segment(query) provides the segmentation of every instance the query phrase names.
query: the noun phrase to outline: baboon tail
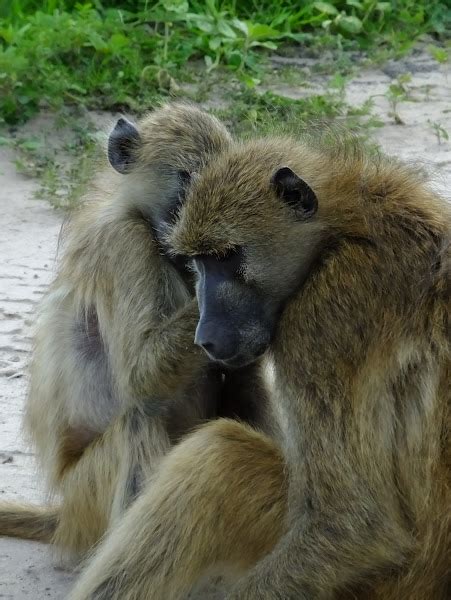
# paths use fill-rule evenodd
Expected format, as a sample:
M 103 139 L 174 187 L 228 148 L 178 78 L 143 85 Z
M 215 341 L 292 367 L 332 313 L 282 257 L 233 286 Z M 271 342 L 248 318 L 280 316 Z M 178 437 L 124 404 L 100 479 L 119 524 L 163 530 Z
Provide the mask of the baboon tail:
M 11 503 L 0 503 L 0 536 L 7 536 L 50 543 L 57 526 L 59 513 L 59 508 L 51 506 L 40 506 Z

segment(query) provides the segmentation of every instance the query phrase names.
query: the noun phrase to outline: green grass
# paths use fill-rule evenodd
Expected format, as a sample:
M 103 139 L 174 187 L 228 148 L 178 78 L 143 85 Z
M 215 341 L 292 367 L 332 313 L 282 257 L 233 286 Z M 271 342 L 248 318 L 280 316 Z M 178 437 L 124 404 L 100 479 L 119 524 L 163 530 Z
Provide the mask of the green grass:
M 92 133 L 95 126 L 86 116 L 86 109 L 124 110 L 138 115 L 166 97 L 179 96 L 206 103 L 239 135 L 286 130 L 292 134 L 307 121 L 334 121 L 366 134 L 370 127 L 381 125 L 371 114 L 371 100 L 359 108 L 351 109 L 344 100 L 346 77 L 355 67 L 355 56 L 365 56 L 372 61 L 406 53 L 418 38 L 428 33 L 427 50 L 437 62 L 447 62 L 450 56 L 451 0 L 393 0 L 389 2 L 373 0 L 208 0 L 204 2 L 180 0 L 93 0 L 89 3 L 75 0 L 0 0 L 0 125 L 4 125 L 0 144 L 10 144 L 15 150 L 17 167 L 23 172 L 40 178 L 40 194 L 58 208 L 70 208 L 76 204 L 92 171 L 99 150 Z M 318 59 L 312 69 L 330 76 L 329 91 L 299 99 L 292 99 L 264 90 L 270 88 L 308 89 L 311 70 L 290 67 L 273 69 L 269 59 L 271 53 L 288 56 L 309 56 Z M 9 126 L 24 123 L 43 109 L 57 112 L 58 119 L 40 127 L 39 136 Z M 394 120 L 400 120 L 397 107 L 406 97 L 405 83 L 400 80 L 392 84 L 387 92 Z M 448 136 L 439 123 L 430 123 L 439 143 Z
M 451 27 L 450 0 L 396 0 L 389 2 L 370 0 L 331 0 L 324 2 L 309 0 L 278 0 L 208 1 L 164 0 L 154 2 L 143 0 L 93 0 L 90 4 L 66 0 L 0 0 L 0 118 L 7 123 L 23 122 L 43 107 L 57 108 L 66 103 L 106 109 L 125 108 L 136 112 L 151 105 L 162 95 L 180 93 L 181 84 L 191 79 L 209 79 L 214 70 L 225 70 L 227 78 L 249 88 L 258 85 L 265 71 L 265 57 L 268 52 L 285 52 L 296 46 L 320 57 L 325 48 L 338 52 L 359 49 L 371 54 L 405 52 L 418 36 L 428 32 L 439 41 L 447 38 Z M 438 60 L 447 60 L 447 48 L 439 44 L 434 51 Z M 199 60 L 203 63 L 202 72 L 189 66 Z

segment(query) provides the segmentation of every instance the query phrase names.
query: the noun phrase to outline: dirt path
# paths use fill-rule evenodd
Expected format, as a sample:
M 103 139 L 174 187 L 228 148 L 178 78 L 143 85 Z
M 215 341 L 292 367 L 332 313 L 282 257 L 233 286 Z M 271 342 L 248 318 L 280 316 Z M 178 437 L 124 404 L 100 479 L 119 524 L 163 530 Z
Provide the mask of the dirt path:
M 30 347 L 30 329 L 36 304 L 52 276 L 56 246 L 61 219 L 45 202 L 34 200 L 32 195 L 37 183 L 18 174 L 13 163 L 14 157 L 10 151 L 0 148 L 0 422 L 0 499 L 18 499 L 38 502 L 42 497 L 32 455 L 20 435 L 20 420 L 27 382 L 26 368 Z M 346 87 L 347 101 L 358 106 L 369 97 L 373 98 L 375 112 L 385 124 L 375 131 L 374 137 L 387 152 L 409 160 L 418 159 L 435 172 L 436 187 L 451 197 L 451 143 L 446 141 L 439 142 L 434 131 L 434 122 L 451 134 L 451 75 L 449 65 L 441 65 L 423 54 L 402 63 L 389 64 L 383 69 L 364 71 Z M 0 538 L 0 598 L 19 600 L 26 599 L 65 598 L 71 576 L 55 567 L 49 549 L 42 545 Z M 389 113 L 392 108 L 385 94 L 394 77 L 410 71 L 412 78 L 408 85 L 410 101 L 403 101 L 396 109 L 405 125 L 396 125 Z M 276 90 L 293 97 L 306 95 L 306 90 L 287 86 Z M 313 91 L 323 89 L 327 82 L 319 77 L 314 83 Z M 294 66 L 304 67 L 299 60 Z
M 60 216 L 45 202 L 37 202 L 32 196 L 37 183 L 18 174 L 13 161 L 14 157 L 10 151 L 0 148 L 0 394 L 0 499 L 14 499 L 38 502 L 43 499 L 33 458 L 20 433 L 21 414 L 27 385 L 26 364 L 29 357 L 31 327 L 36 304 L 52 276 L 57 239 L 61 223 Z M 0 538 L 0 598 L 19 600 L 24 599 L 65 598 L 65 591 L 68 586 L 68 574 L 54 569 L 48 547 L 39 544 Z

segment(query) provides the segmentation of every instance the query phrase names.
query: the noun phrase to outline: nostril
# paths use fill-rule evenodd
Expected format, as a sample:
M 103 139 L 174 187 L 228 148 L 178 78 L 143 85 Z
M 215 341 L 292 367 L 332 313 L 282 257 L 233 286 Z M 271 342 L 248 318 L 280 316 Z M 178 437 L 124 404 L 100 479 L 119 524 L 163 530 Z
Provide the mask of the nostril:
M 213 342 L 200 342 L 199 345 L 200 346 L 208 353 L 210 354 L 214 354 L 215 346 Z
M 201 326 L 202 325 L 198 325 L 195 336 L 194 343 L 201 348 L 210 355 L 214 354 L 217 345 L 215 342 L 215 337 L 214 335 L 215 331 L 209 324 Z
M 205 324 L 200 323 L 197 328 L 194 343 L 205 351 L 212 360 L 225 361 L 235 356 L 238 348 L 238 339 L 234 331 L 230 331 L 224 324 L 213 321 Z
M 206 352 L 209 354 L 214 354 L 215 349 L 215 345 L 214 341 L 209 340 L 207 336 L 203 336 L 198 334 L 196 334 L 195 341 L 194 339 L 195 344 L 201 348 Z

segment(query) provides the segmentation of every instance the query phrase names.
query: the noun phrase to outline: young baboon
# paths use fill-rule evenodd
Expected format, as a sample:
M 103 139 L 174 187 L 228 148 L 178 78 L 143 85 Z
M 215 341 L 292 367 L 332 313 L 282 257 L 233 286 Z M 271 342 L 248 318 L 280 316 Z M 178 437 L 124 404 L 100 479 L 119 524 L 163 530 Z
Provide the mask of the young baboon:
M 228 600 L 291 600 L 329 598 L 396 600 L 449 599 L 451 546 L 450 405 L 451 214 L 448 203 L 434 194 L 414 169 L 346 144 L 332 146 L 329 135 L 325 144 L 274 138 L 234 145 L 206 167 L 191 188 L 167 241 L 175 255 L 190 256 L 198 277 L 196 289 L 200 312 L 195 341 L 218 364 L 244 366 L 263 354 L 271 405 L 282 434 L 277 443 L 241 424 L 222 419 L 202 427 L 167 455 L 150 486 L 106 539 L 71 596 L 72 600 L 178 600 L 207 572 L 227 566 L 245 572 L 227 596 Z
M 62 500 L 47 509 L 13 505 L 0 505 L 0 534 L 52 541 L 61 549 L 77 554 L 92 546 L 136 495 L 158 459 L 180 435 L 216 413 L 222 374 L 193 342 L 198 316 L 192 274 L 185 269 L 182 261 L 168 259 L 160 239 L 166 225 L 172 220 L 192 174 L 201 169 L 213 155 L 225 149 L 231 140 L 227 129 L 213 117 L 189 105 L 169 104 L 150 114 L 136 127 L 124 119 L 118 121 L 108 140 L 108 157 L 117 174 L 110 168 L 103 172 L 79 211 L 74 215 L 66 232 L 66 247 L 57 276 L 44 301 L 38 324 L 31 370 L 31 383 L 24 424 L 38 455 L 51 495 L 59 494 Z M 249 370 L 226 378 L 227 403 L 242 396 L 241 379 L 249 374 L 258 390 L 258 382 Z M 242 414 L 252 420 L 251 402 L 249 412 Z

